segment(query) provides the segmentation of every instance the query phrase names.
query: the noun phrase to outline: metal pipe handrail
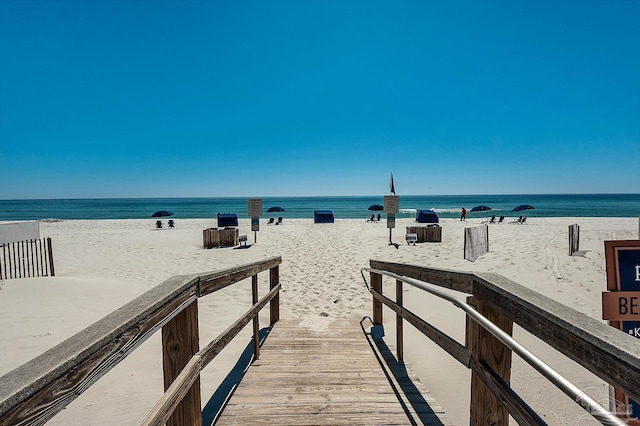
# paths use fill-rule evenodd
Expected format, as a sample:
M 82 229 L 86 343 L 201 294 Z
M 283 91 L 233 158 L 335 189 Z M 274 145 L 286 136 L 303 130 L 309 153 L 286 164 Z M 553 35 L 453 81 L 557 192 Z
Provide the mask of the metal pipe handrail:
M 541 360 L 497 326 L 478 312 L 469 304 L 439 289 L 427 286 L 424 282 L 387 271 L 371 268 L 361 268 L 361 274 L 367 288 L 370 292 L 371 290 L 362 271 L 366 271 L 381 275 L 385 275 L 418 288 L 450 302 L 455 306 L 461 309 L 470 317 L 524 360 L 558 388 L 571 398 L 591 415 L 603 424 L 608 425 L 628 425 L 624 421 L 603 407 L 583 391 Z

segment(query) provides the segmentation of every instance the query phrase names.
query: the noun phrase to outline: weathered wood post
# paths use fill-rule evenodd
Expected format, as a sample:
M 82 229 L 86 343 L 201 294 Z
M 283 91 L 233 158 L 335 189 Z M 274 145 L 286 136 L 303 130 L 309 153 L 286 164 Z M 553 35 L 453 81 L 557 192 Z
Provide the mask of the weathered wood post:
M 277 293 L 270 302 L 270 325 L 272 325 L 279 321 L 279 293 Z M 279 265 L 277 265 L 270 269 L 270 290 L 273 290 L 279 283 Z
M 476 364 L 485 375 L 491 375 L 490 370 L 508 385 L 510 382 L 510 377 L 512 358 L 512 351 L 482 327 L 467 316 L 467 348 L 471 353 L 471 362 Z M 485 384 L 473 367 L 472 369 L 471 382 L 470 426 L 491 425 L 507 426 L 509 422 L 509 415 L 508 411 Z M 478 312 L 507 333 L 512 336 L 513 322 L 508 318 L 476 298 L 472 296 L 467 298 L 467 303 L 475 307 Z
M 382 302 L 378 301 L 374 296 L 373 298 L 373 305 L 372 309 L 373 313 L 373 321 L 374 325 L 383 325 Z M 382 275 L 371 272 L 370 277 L 371 285 L 372 289 L 382 295 Z
M 260 315 L 256 314 L 253 319 L 253 339 L 254 359 L 257 360 L 260 355 L 260 348 L 259 325 L 259 316 Z M 257 274 L 252 276 L 252 306 L 258 302 L 258 278 Z
M 396 315 L 396 334 L 397 358 L 398 362 L 403 362 L 403 320 L 402 316 L 399 311 Z M 403 307 L 403 282 L 400 280 L 396 280 L 396 301 L 397 305 L 401 308 Z
M 162 338 L 164 385 L 166 391 L 195 353 L 199 352 L 198 309 L 196 300 L 162 327 Z M 200 378 L 198 377 L 193 384 L 183 399 L 177 406 L 172 415 L 167 422 L 167 426 L 193 425 L 200 426 L 202 422 L 201 407 Z
M 569 234 L 569 255 L 573 257 L 573 254 L 579 250 L 579 234 L 580 228 L 578 224 L 574 224 L 568 226 Z
M 53 254 L 51 238 L 47 236 L 47 244 L 48 256 L 50 272 L 50 276 L 55 276 L 54 262 L 53 258 Z

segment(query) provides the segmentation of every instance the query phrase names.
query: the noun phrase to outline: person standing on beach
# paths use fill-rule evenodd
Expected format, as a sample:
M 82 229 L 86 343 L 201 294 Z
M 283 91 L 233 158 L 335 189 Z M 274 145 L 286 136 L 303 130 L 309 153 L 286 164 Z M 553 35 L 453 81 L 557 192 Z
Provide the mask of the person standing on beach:
M 466 209 L 463 207 L 461 211 L 461 216 L 460 220 L 463 221 L 467 220 L 466 219 Z

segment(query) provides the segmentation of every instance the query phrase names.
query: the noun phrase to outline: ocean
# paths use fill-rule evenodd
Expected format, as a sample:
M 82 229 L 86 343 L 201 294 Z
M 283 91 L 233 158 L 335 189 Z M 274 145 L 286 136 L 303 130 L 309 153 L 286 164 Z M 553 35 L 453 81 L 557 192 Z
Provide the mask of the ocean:
M 459 217 L 462 206 L 468 211 L 475 206 L 484 205 L 491 207 L 491 211 L 468 213 L 467 217 L 485 217 L 491 214 L 509 217 L 525 214 L 530 217 L 640 217 L 640 194 L 509 195 L 425 196 L 405 196 L 400 194 L 400 211 L 397 217 L 414 217 L 417 209 L 425 210 L 434 209 L 442 219 Z M 232 198 L 144 198 L 72 199 L 0 200 L 0 221 L 40 220 L 53 219 L 83 219 L 87 220 L 106 219 L 136 219 L 149 218 L 156 210 L 168 210 L 174 213 L 176 218 L 216 218 L 217 213 L 236 213 L 239 218 L 247 218 L 247 197 Z M 323 209 L 332 210 L 336 219 L 359 219 L 383 212 L 372 212 L 367 209 L 374 204 L 383 204 L 383 196 L 331 197 L 263 197 L 263 217 L 304 218 L 313 218 L 313 211 Z M 522 203 L 536 208 L 519 213 L 511 210 Z M 284 212 L 266 213 L 267 208 L 277 206 L 284 208 Z

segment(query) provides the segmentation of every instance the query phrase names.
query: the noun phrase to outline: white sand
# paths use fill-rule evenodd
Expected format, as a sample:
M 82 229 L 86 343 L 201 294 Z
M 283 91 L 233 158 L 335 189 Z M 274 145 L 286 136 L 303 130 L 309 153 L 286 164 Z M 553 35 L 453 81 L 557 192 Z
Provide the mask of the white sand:
M 371 315 L 371 300 L 359 273 L 371 258 L 464 271 L 498 273 L 596 319 L 600 319 L 601 293 L 606 287 L 603 240 L 638 238 L 638 218 L 530 218 L 527 225 L 490 225 L 490 252 L 472 263 L 463 259 L 463 228 L 479 224 L 481 219 L 459 220 L 443 219 L 443 243 L 425 243 L 408 247 L 404 242 L 405 226 L 415 225 L 412 219 L 398 219 L 392 236 L 399 248 L 388 245 L 389 232 L 384 223 L 367 223 L 363 220 L 338 220 L 333 224 L 313 224 L 311 219 L 286 220 L 282 226 L 266 226 L 263 219 L 256 245 L 248 220 L 240 220 L 240 232 L 249 236 L 250 249 L 202 249 L 202 230 L 215 225 L 215 220 L 176 220 L 176 229 L 155 231 L 153 220 L 66 221 L 41 224 L 41 235 L 52 237 L 57 277 L 0 281 L 0 375 L 7 372 L 67 338 L 172 275 L 211 271 L 278 255 L 284 259 L 281 268 L 281 317 L 300 317 L 308 327 L 326 327 L 333 321 Z M 162 393 L 162 371 L 159 332 L 55 418 L 50 424 L 98 425 L 135 424 L 143 418 Z M 468 424 L 469 371 L 406 325 L 405 358 L 456 424 Z M 511 385 L 551 424 L 590 424 L 580 408 L 515 357 Z M 199 300 L 201 346 L 207 343 L 250 307 L 249 285 L 239 285 Z M 406 289 L 406 306 L 464 344 L 464 316 L 459 310 L 415 290 Z M 516 327 L 514 337 L 603 403 L 608 397 L 607 385 Z M 205 370 L 202 377 L 203 405 L 226 375 L 249 340 L 248 329 Z M 575 223 L 581 225 L 580 246 L 585 255 L 568 257 L 568 225 Z M 384 310 L 388 345 L 395 345 L 392 311 Z M 265 293 L 267 275 L 261 275 L 261 294 Z M 384 291 L 391 296 L 395 290 L 389 281 Z M 268 324 L 264 316 L 260 326 Z

